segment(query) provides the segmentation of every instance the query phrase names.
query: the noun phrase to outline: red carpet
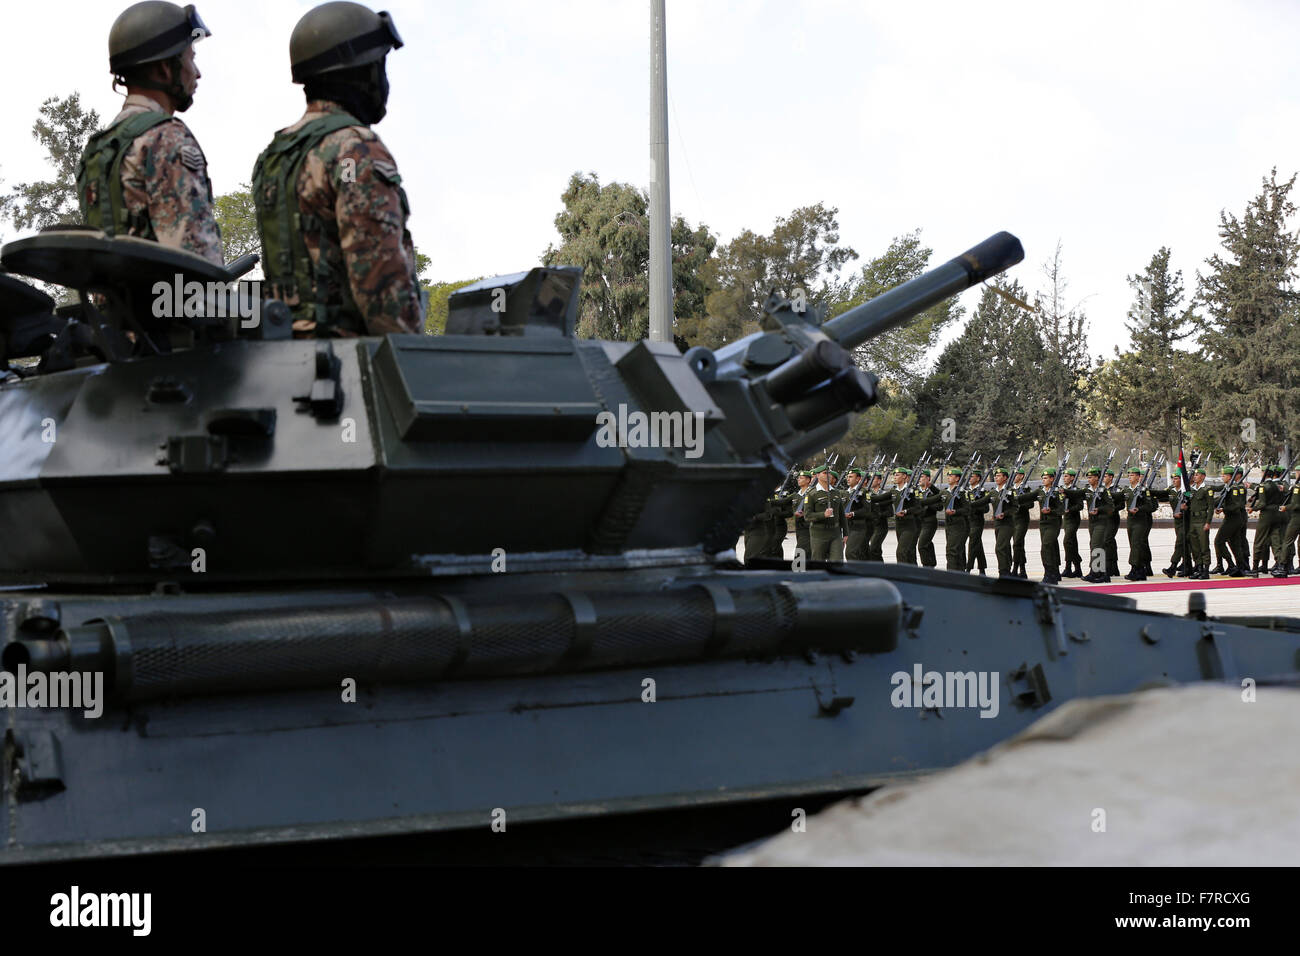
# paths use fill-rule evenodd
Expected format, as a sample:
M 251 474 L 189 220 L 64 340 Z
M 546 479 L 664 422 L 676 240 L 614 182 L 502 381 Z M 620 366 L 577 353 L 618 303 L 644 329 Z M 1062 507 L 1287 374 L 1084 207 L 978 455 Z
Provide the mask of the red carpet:
M 1292 575 L 1286 578 L 1274 578 L 1266 574 L 1254 579 L 1248 578 L 1237 579 L 1229 578 L 1190 581 L 1186 579 L 1165 579 L 1157 581 L 1153 579 L 1143 582 L 1120 582 L 1107 585 L 1083 585 L 1076 589 L 1102 593 L 1130 593 L 1172 591 L 1187 591 L 1228 588 L 1267 587 L 1293 585 L 1300 585 L 1300 575 Z

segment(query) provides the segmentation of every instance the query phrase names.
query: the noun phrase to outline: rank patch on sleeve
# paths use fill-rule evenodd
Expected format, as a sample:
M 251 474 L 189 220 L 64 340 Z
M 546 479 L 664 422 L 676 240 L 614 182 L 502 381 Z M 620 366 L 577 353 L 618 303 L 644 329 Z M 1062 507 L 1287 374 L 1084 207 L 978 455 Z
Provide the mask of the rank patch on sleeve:
M 201 173 L 204 168 L 204 159 L 201 151 L 196 145 L 186 145 L 181 147 L 180 152 L 180 157 L 182 164 L 195 173 Z
M 393 163 L 381 160 L 375 160 L 372 165 L 380 177 L 385 181 L 394 185 L 400 183 L 400 177 L 396 165 Z

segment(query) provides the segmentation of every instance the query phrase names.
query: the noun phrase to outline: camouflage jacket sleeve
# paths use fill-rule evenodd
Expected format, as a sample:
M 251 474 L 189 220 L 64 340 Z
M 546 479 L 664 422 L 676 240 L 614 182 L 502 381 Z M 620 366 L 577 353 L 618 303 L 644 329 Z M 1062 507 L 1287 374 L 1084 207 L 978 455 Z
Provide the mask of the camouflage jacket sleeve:
M 157 240 L 164 245 L 181 248 L 218 264 L 224 263 L 221 235 L 215 218 L 212 191 L 206 168 L 206 160 L 196 140 L 182 121 L 175 119 L 157 125 L 136 138 L 123 161 L 123 197 L 129 213 L 147 212 Z
M 393 332 L 423 332 L 424 308 L 415 265 L 414 243 L 406 226 L 409 209 L 395 162 L 383 143 L 372 134 L 352 137 L 342 144 L 335 164 L 336 214 L 341 248 L 354 300 L 364 316 L 369 334 L 378 335 Z

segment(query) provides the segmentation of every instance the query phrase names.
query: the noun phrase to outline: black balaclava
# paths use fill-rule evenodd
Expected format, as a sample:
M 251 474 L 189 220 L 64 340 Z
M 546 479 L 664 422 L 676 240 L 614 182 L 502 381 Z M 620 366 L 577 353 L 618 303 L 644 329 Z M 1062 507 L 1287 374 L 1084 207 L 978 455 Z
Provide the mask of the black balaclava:
M 382 120 L 386 114 L 386 106 L 390 90 L 386 69 L 386 57 L 373 63 L 312 77 L 303 85 L 307 100 L 324 99 L 337 103 L 366 125 L 372 125 Z

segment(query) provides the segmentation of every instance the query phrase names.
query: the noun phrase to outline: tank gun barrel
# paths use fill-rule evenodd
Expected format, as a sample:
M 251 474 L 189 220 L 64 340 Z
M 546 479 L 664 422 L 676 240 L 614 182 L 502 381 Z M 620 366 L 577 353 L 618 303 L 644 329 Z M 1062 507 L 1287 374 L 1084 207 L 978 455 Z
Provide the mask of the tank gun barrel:
M 1024 253 L 1020 240 L 1006 231 L 997 233 L 950 261 L 824 323 L 822 330 L 846 349 L 851 349 L 896 327 L 941 301 L 1010 268 L 1023 260 Z

